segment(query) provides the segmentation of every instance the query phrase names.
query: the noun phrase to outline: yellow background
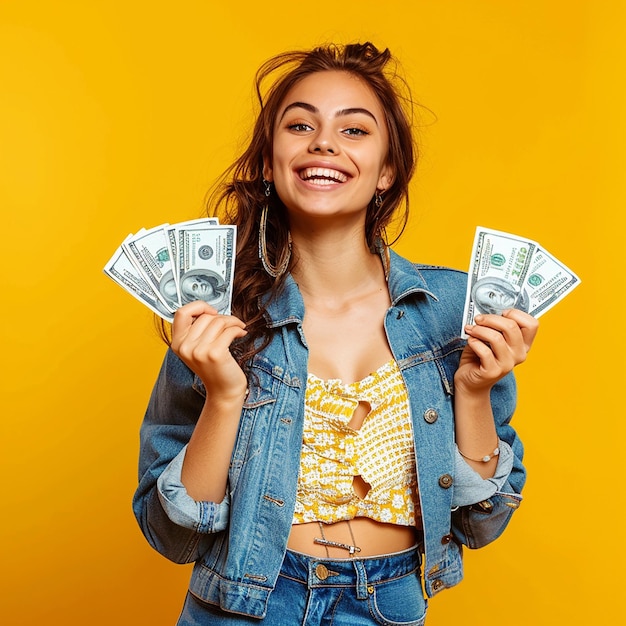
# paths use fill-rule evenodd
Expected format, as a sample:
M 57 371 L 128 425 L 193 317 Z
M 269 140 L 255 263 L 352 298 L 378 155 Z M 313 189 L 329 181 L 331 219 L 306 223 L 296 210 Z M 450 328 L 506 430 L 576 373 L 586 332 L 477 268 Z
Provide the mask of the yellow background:
M 431 600 L 429 625 L 486 625 L 616 624 L 622 611 L 623 539 L 617 515 L 623 506 L 623 453 L 624 233 L 626 106 L 624 87 L 626 19 L 623 1 L 494 1 L 348 0 L 328 3 L 300 2 L 0 0 L 0 205 L 2 213 L 2 365 L 0 477 L 0 623 L 14 626 L 52 624 L 168 626 L 175 623 L 190 570 L 170 563 L 152 551 L 141 537 L 129 507 L 136 480 L 138 428 L 164 349 L 153 329 L 151 314 L 101 273 L 102 267 L 126 234 L 139 228 L 196 217 L 202 210 L 206 190 L 240 147 L 250 119 L 252 75 L 259 64 L 273 53 L 327 41 L 372 40 L 400 56 L 417 99 L 437 115 L 423 114 L 421 166 L 413 187 L 413 218 L 397 249 L 413 259 L 466 269 L 475 225 L 479 224 L 532 237 L 578 273 L 584 283 L 546 316 L 531 359 L 519 368 L 520 402 L 515 423 L 526 444 L 529 479 L 523 504 L 503 538 L 483 550 L 466 554 L 466 581 Z

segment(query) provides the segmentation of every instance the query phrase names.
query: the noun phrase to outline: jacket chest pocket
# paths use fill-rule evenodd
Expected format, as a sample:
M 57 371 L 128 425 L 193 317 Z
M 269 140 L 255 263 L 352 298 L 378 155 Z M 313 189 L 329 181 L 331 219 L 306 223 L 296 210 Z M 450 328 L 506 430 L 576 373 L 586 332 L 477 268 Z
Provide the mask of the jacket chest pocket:
M 414 380 L 421 386 L 424 393 L 428 393 L 428 387 L 433 392 L 437 391 L 436 385 L 440 384 L 445 394 L 451 397 L 454 393 L 454 376 L 459 364 L 461 354 L 466 343 L 460 338 L 454 338 L 442 346 L 423 350 L 415 350 L 413 354 L 402 359 L 399 363 L 400 368 L 408 380 Z
M 233 452 L 230 471 L 231 489 L 235 487 L 245 465 L 260 463 L 259 470 L 265 465 L 280 436 L 281 428 L 287 420 L 291 424 L 291 416 L 294 412 L 297 403 L 295 399 L 299 394 L 295 393 L 301 386 L 298 378 L 293 376 L 283 367 L 271 364 L 268 360 L 257 355 L 248 375 L 249 385 L 248 393 L 243 405 L 236 442 Z

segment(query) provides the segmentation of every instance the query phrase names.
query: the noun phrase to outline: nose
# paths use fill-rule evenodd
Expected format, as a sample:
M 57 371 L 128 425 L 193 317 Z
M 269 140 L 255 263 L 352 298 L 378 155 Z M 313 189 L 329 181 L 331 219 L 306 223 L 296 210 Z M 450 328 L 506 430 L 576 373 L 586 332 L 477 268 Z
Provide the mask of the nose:
M 330 140 L 326 135 L 318 134 L 312 139 L 309 150 L 311 152 L 321 154 L 325 153 L 334 155 L 338 152 L 338 148 Z
M 313 147 L 312 152 L 323 153 L 325 152 L 330 154 L 334 154 L 336 152 L 335 151 L 332 147 L 324 145 L 317 145 Z

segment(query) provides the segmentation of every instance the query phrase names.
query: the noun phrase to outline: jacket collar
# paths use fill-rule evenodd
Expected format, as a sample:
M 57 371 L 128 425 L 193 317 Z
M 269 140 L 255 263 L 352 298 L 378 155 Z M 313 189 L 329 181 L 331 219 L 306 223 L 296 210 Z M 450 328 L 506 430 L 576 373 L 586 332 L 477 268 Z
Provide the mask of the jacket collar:
M 410 294 L 417 293 L 424 293 L 431 297 L 436 301 L 438 300 L 436 294 L 431 291 L 420 269 L 421 266 L 415 264 L 400 256 L 392 250 L 390 250 L 390 267 L 388 283 L 392 306 L 394 306 Z
M 430 290 L 419 265 L 415 265 L 392 250 L 390 250 L 390 264 L 388 280 L 388 285 L 392 306 L 396 305 L 409 295 L 416 293 L 423 293 L 438 301 L 437 296 Z M 278 296 L 268 301 L 265 295 L 267 313 L 270 320 L 269 327 L 275 327 L 290 323 L 301 323 L 304 316 L 304 303 L 297 284 L 290 273 L 286 278 L 283 287 Z

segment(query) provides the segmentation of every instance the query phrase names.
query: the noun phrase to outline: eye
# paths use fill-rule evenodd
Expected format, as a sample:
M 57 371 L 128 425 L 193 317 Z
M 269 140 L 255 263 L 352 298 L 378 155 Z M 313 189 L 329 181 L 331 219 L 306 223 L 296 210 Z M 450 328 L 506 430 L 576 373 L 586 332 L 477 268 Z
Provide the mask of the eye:
M 313 129 L 309 124 L 302 122 L 298 122 L 287 125 L 288 129 L 295 132 L 305 132 L 313 130 Z
M 370 135 L 369 131 L 359 127 L 350 127 L 343 130 L 343 133 L 348 135 L 351 136 L 359 136 Z

